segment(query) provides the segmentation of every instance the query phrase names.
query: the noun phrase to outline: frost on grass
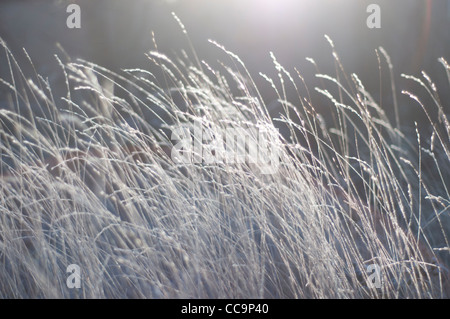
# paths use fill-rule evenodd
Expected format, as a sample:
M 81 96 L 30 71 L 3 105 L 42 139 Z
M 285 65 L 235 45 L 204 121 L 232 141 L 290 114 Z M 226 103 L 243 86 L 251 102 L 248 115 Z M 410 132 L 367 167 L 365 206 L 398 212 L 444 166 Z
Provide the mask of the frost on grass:
M 424 81 L 411 76 L 406 77 L 426 89 L 436 105 L 425 106 L 414 93 L 405 92 L 429 117 L 431 132 L 418 132 L 413 136 L 392 123 L 355 74 L 348 78 L 336 52 L 332 50 L 339 67 L 336 75 L 317 74 L 324 86 L 311 91 L 298 70 L 292 75 L 271 55 L 278 78 L 272 79 L 262 73 L 278 97 L 277 116 L 272 116 L 243 61 L 216 42 L 211 41 L 229 60 L 217 69 L 198 59 L 173 60 L 160 52 L 149 52 L 148 59 L 162 69 L 164 80 L 145 70 L 129 69 L 119 74 L 85 61 L 58 61 L 67 86 L 67 95 L 56 100 L 45 78 L 37 74 L 24 74 L 9 51 L 3 57 L 10 66 L 10 76 L 0 80 L 8 106 L 0 110 L 1 167 L 0 194 L 0 297 L 120 298 L 125 297 L 174 298 L 248 298 L 271 297 L 317 298 L 406 297 L 434 298 L 449 297 L 448 263 L 450 149 L 448 120 L 431 79 L 424 73 Z M 196 122 L 215 129 L 262 127 L 270 132 L 279 152 L 280 165 L 274 174 L 263 174 L 255 161 L 204 163 L 177 163 L 172 160 L 171 131 L 180 125 Z M 311 94 L 324 95 L 335 120 L 332 126 L 315 110 Z M 75 263 L 81 268 L 81 289 L 68 289 L 66 267 Z M 370 288 L 367 267 L 376 264 L 381 270 L 381 288 Z M 297 91 L 298 101 L 287 101 L 286 90 Z M 278 134 L 274 128 L 281 123 L 287 127 L 286 134 Z M 114 94 L 115 88 L 127 93 L 124 98 Z M 383 55 L 392 71 L 387 54 L 382 50 Z M 158 85 L 163 81 L 169 84 L 169 89 Z M 439 60 L 448 72 L 447 61 Z M 437 110 L 439 118 L 430 115 Z

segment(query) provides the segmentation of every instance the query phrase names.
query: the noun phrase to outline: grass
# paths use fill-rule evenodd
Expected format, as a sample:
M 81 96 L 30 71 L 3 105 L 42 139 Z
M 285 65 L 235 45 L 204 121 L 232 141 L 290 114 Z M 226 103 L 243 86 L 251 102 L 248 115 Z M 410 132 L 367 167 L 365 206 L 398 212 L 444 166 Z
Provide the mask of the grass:
M 392 122 L 355 75 L 346 73 L 329 38 L 336 67 L 335 75 L 316 74 L 322 85 L 311 90 L 298 70 L 288 71 L 272 56 L 278 76 L 274 80 L 263 74 L 278 98 L 278 109 L 268 109 L 251 75 L 238 57 L 215 42 L 211 41 L 228 59 L 216 70 L 192 54 L 173 60 L 159 52 L 148 52 L 148 59 L 161 69 L 159 77 L 145 70 L 124 70 L 119 74 L 83 60 L 59 62 L 68 92 L 61 100 L 55 99 L 47 79 L 37 74 L 25 75 L 4 43 L 5 57 L 10 69 L 10 77 L 0 80 L 9 106 L 0 110 L 1 139 L 0 220 L 0 297 L 27 298 L 388 298 L 449 298 L 449 234 L 450 126 L 434 84 L 425 72 L 421 79 L 404 75 L 433 98 L 434 104 L 426 107 L 412 92 L 403 92 L 428 115 L 430 131 L 408 130 L 399 126 L 401 110 L 396 103 L 397 91 L 389 58 L 382 48 L 377 51 L 381 68 L 390 70 L 396 118 Z M 249 163 L 175 163 L 171 158 L 172 144 L 170 132 L 180 125 L 196 121 L 216 131 L 232 127 L 264 129 L 272 134 L 275 149 L 279 151 L 280 165 L 276 174 L 261 174 L 260 166 Z M 75 263 L 81 267 L 81 289 L 68 289 L 66 267 Z M 365 270 L 372 264 L 379 265 L 382 277 L 382 288 L 371 288 L 367 283 L 371 273 Z M 316 110 L 312 97 L 318 94 L 329 107 L 330 121 L 326 121 Z M 450 80 L 450 69 L 445 59 L 440 60 Z M 297 100 L 287 101 L 288 91 L 296 92 Z

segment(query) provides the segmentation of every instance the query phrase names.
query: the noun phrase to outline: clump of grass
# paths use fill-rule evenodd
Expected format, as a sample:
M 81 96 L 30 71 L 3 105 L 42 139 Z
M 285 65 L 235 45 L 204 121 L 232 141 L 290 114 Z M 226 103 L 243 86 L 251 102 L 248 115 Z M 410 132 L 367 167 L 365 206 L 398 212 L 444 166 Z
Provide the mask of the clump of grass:
M 159 52 L 150 52 L 147 57 L 162 70 L 163 77 L 157 77 L 145 70 L 125 70 L 120 74 L 83 60 L 59 62 L 67 87 L 67 96 L 55 101 L 49 83 L 40 75 L 25 75 L 4 44 L 11 77 L 0 81 L 9 92 L 8 108 L 0 109 L 1 140 L 0 217 L 0 297 L 122 298 L 126 297 L 171 298 L 366 298 L 440 298 L 449 296 L 448 261 L 450 147 L 450 126 L 434 84 L 424 72 L 424 80 L 405 75 L 427 90 L 435 103 L 429 110 L 413 93 L 404 92 L 429 115 L 431 133 L 405 134 L 398 125 L 393 124 L 355 74 L 347 75 L 330 40 L 336 66 L 336 75 L 317 74 L 324 85 L 312 91 L 299 71 L 289 72 L 272 55 L 278 78 L 272 79 L 262 73 L 279 98 L 276 116 L 266 106 L 252 77 L 239 57 L 212 41 L 230 60 L 217 69 L 184 53 L 183 58 L 173 60 Z M 261 127 L 272 134 L 281 163 L 275 174 L 263 175 L 258 166 L 247 163 L 175 163 L 171 157 L 173 142 L 169 133 L 179 125 L 194 122 L 219 130 L 231 127 Z M 314 93 L 326 96 L 334 123 L 330 126 L 316 110 L 311 97 Z M 66 267 L 75 263 L 81 267 L 81 289 L 68 289 Z M 368 266 L 373 264 L 381 269 L 382 283 L 380 288 L 370 288 Z M 287 101 L 288 90 L 295 90 L 299 100 Z M 387 66 L 392 71 L 387 53 L 379 51 Z M 125 92 L 125 98 L 114 95 L 115 88 Z M 287 134 L 279 134 L 275 128 L 283 125 Z M 445 60 L 440 59 L 448 75 L 450 70 Z M 431 109 L 436 108 L 438 116 L 433 119 Z

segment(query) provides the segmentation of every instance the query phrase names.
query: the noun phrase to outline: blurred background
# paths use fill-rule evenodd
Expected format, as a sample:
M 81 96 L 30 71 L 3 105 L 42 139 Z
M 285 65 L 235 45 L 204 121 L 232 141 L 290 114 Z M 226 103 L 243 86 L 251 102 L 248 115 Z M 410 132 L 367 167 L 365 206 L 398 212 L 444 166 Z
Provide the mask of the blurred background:
M 259 71 L 273 76 L 277 75 L 268 51 L 273 51 L 279 62 L 292 72 L 295 66 L 314 85 L 314 68 L 304 57 L 313 57 L 323 73 L 334 75 L 334 66 L 330 47 L 323 37 L 326 33 L 333 39 L 338 53 L 348 74 L 356 72 L 376 99 L 380 94 L 380 84 L 376 48 L 382 45 L 391 56 L 397 78 L 398 91 L 411 88 L 410 82 L 398 77 L 402 73 L 419 75 L 421 70 L 426 70 L 438 84 L 444 106 L 448 110 L 449 90 L 445 72 L 436 59 L 443 57 L 450 61 L 450 0 L 340 0 L 126 0 L 75 0 L 71 1 L 41 0 L 2 0 L 0 4 L 0 36 L 8 45 L 24 68 L 28 68 L 22 48 L 26 48 L 39 72 L 48 77 L 56 88 L 61 84 L 61 74 L 53 54 L 62 55 L 56 44 L 59 43 L 72 58 L 83 58 L 115 70 L 139 67 L 149 69 L 153 67 L 145 56 L 145 51 L 154 50 L 151 32 L 154 31 L 159 50 L 173 57 L 182 49 L 189 51 L 189 46 L 171 12 L 175 12 L 184 24 L 198 56 L 214 66 L 218 59 L 229 65 L 230 59 L 206 40 L 213 39 L 241 57 L 256 80 L 267 103 L 276 98 L 267 83 L 258 76 Z M 70 29 L 66 28 L 67 6 L 72 2 L 81 6 L 81 29 Z M 366 25 L 367 14 L 366 9 L 371 2 L 381 6 L 381 29 L 369 29 Z M 423 116 L 407 97 L 400 97 L 402 118 L 406 120 L 421 120 Z M 383 73 L 382 91 L 386 112 L 391 113 L 388 71 Z M 9 77 L 5 55 L 1 53 L 0 76 L 5 79 Z M 0 88 L 0 101 L 6 99 Z M 421 91 L 417 86 L 411 85 L 415 91 Z

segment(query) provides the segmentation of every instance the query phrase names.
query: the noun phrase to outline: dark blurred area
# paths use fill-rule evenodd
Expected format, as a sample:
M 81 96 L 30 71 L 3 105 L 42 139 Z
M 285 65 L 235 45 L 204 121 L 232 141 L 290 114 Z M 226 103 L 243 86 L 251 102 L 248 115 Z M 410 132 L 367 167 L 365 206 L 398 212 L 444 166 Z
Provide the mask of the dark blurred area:
M 183 23 L 200 58 L 217 67 L 217 59 L 229 65 L 232 61 L 222 52 L 207 41 L 212 38 L 241 57 L 256 80 L 267 103 L 276 98 L 272 89 L 257 73 L 262 72 L 274 77 L 276 72 L 268 51 L 273 51 L 279 62 L 291 72 L 295 66 L 301 71 L 309 83 L 315 83 L 313 67 L 304 57 L 313 57 L 322 72 L 335 76 L 334 65 L 330 47 L 324 38 L 324 33 L 330 36 L 348 74 L 357 73 L 367 88 L 378 101 L 380 94 L 380 83 L 376 48 L 382 45 L 391 56 L 398 82 L 396 88 L 413 90 L 419 95 L 423 90 L 398 76 L 402 73 L 417 75 L 424 69 L 437 82 L 444 108 L 448 111 L 449 89 L 445 72 L 437 60 L 440 56 L 450 61 L 450 0 L 379 0 L 374 3 L 381 6 L 381 29 L 370 29 L 366 26 L 367 6 L 375 1 L 351 0 L 192 0 L 188 1 L 142 0 L 82 0 L 74 1 L 32 0 L 0 1 L 0 36 L 8 45 L 24 69 L 30 69 L 21 48 L 25 48 L 32 58 L 38 72 L 48 77 L 57 88 L 61 83 L 61 73 L 53 54 L 63 55 L 55 43 L 59 43 L 72 58 L 83 58 L 115 70 L 138 67 L 148 69 L 153 67 L 145 56 L 145 52 L 155 49 L 150 32 L 154 31 L 159 50 L 173 57 L 183 48 L 189 53 L 189 45 L 171 13 L 175 12 Z M 400 111 L 404 120 L 420 120 L 424 116 L 408 97 L 400 97 Z M 65 7 L 72 2 L 81 5 L 81 29 L 69 29 L 65 26 L 68 14 Z M 388 114 L 392 114 L 388 72 L 384 69 L 382 87 L 383 105 Z M 9 80 L 9 73 L 4 53 L 1 53 L 0 76 Z M 0 89 L 0 101 L 6 98 Z

